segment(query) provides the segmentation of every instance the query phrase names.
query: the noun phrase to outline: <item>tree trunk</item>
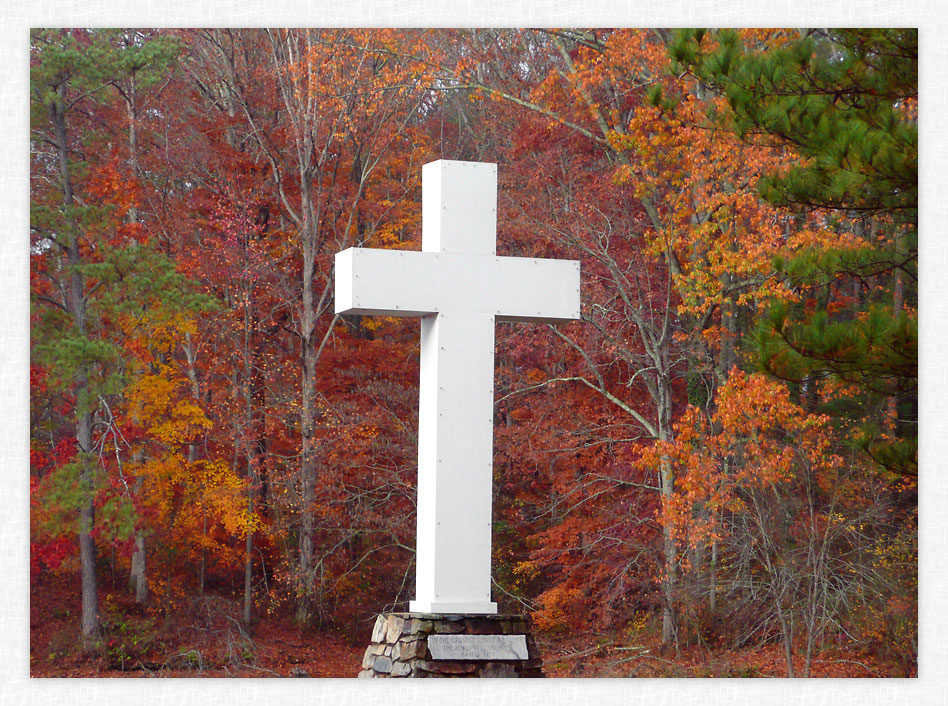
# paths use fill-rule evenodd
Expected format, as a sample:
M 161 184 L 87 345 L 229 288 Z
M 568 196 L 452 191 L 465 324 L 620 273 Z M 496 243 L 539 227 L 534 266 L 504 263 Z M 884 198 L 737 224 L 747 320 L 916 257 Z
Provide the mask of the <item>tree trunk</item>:
M 247 303 L 244 308 L 244 337 L 243 354 L 244 366 L 242 383 L 244 400 L 243 447 L 245 456 L 248 485 L 247 505 L 248 515 L 252 515 L 255 504 L 256 464 L 253 440 L 255 433 L 252 387 L 254 320 L 250 307 L 250 292 L 247 292 Z M 252 595 L 253 531 L 248 528 L 245 540 L 245 555 L 243 615 L 244 624 L 249 625 L 251 618 Z
M 135 551 L 132 558 L 130 582 L 135 594 L 135 600 L 136 604 L 144 604 L 147 600 L 148 592 L 146 576 L 146 551 L 144 534 L 141 530 L 137 530 L 135 536 Z
M 785 612 L 779 603 L 780 599 L 778 597 L 777 606 L 778 620 L 781 628 L 781 632 L 788 678 L 796 678 L 793 662 L 793 619 L 792 615 Z
M 92 416 L 89 397 L 88 366 L 81 363 L 74 378 L 77 421 L 76 436 L 80 466 L 79 476 L 80 500 L 79 534 L 82 594 L 81 637 L 84 651 L 96 651 L 100 632 L 98 610 L 96 564 L 96 549 L 92 533 L 94 526 L 94 510 Z M 74 199 L 69 169 L 64 98 L 65 86 L 61 85 L 58 90 L 58 98 L 49 107 L 55 129 L 64 207 L 74 229 L 69 238 L 67 256 L 70 273 L 70 280 L 67 306 L 77 332 L 81 337 L 86 335 L 84 285 L 83 276 L 79 268 L 81 260 L 78 227 L 68 210 L 73 207 Z
M 136 88 L 135 75 L 130 76 L 126 100 L 126 107 L 128 123 L 129 150 L 130 158 L 130 166 L 134 175 L 138 177 L 137 138 L 137 115 L 135 99 L 136 93 Z M 128 218 L 130 223 L 138 223 L 138 218 L 137 209 L 132 205 L 128 211 Z
M 196 370 L 196 354 L 190 332 L 186 332 L 184 349 L 187 365 L 187 373 L 192 397 L 196 404 L 200 404 L 200 388 L 198 382 Z M 205 591 L 207 560 L 207 523 L 206 508 L 202 499 L 202 534 L 201 557 L 199 569 L 199 593 L 203 596 Z M 198 445 L 193 438 L 188 445 L 188 459 L 189 465 L 193 465 L 198 459 Z
M 301 594 L 297 614 L 298 621 L 303 622 L 309 621 L 313 591 L 314 519 L 315 484 L 316 477 L 314 441 L 315 409 L 315 356 L 311 343 L 311 333 L 314 327 L 311 287 L 307 287 L 303 296 L 304 316 L 304 331 L 308 331 L 310 335 L 304 335 L 303 344 L 303 358 L 301 428 L 301 493 L 300 506 L 301 524 L 299 548 L 300 556 L 299 570 L 301 583 Z
M 251 399 L 254 411 L 253 444 L 255 478 L 257 482 L 256 501 L 257 510 L 264 518 L 268 513 L 268 471 L 265 403 L 266 403 L 265 393 L 266 385 L 263 370 L 263 362 L 262 347 L 259 342 L 255 342 L 252 349 L 251 394 Z
M 671 646 L 675 640 L 675 616 L 674 612 L 675 598 L 675 591 L 677 580 L 677 551 L 673 535 L 673 527 L 670 522 L 665 522 L 663 528 L 664 577 L 662 583 L 662 588 L 664 601 L 662 627 L 662 644 L 666 647 Z M 671 499 L 670 487 L 673 480 L 673 472 L 669 461 L 663 459 L 661 472 L 662 478 L 662 492 L 663 498 L 666 502 Z
M 135 550 L 132 556 L 129 579 L 129 590 L 135 593 L 135 600 L 137 604 L 143 604 L 147 601 L 146 548 L 143 528 L 138 527 L 135 531 L 134 543 Z M 140 446 L 133 451 L 133 463 L 134 467 L 140 467 L 143 461 L 144 452 Z M 134 492 L 136 497 L 141 498 L 144 481 L 143 476 L 139 475 L 135 477 Z
M 729 371 L 736 361 L 735 348 L 734 344 L 737 337 L 736 304 L 732 297 L 726 297 L 721 303 L 721 320 L 724 331 L 721 341 L 719 360 L 718 383 L 723 386 L 727 381 Z M 726 284 L 730 285 L 732 277 L 728 274 Z
M 251 620 L 252 596 L 252 570 L 253 548 L 253 531 L 248 531 L 246 535 L 245 548 L 244 596 L 243 605 L 243 621 L 245 625 L 249 625 Z M 253 506 L 251 501 L 249 510 L 252 512 Z
M 887 401 L 886 427 L 889 433 L 898 439 L 901 431 L 899 421 L 899 395 L 891 395 Z M 893 306 L 893 316 L 897 317 L 904 307 L 904 284 L 901 270 L 897 268 L 893 272 L 893 296 L 892 300 Z M 905 238 L 904 234 L 898 233 L 895 239 L 895 248 L 897 256 L 902 254 Z
M 715 617 L 717 610 L 717 574 L 718 552 L 718 539 L 713 539 L 711 545 L 711 553 L 709 567 L 709 602 L 708 604 L 710 616 Z
M 204 596 L 205 592 L 207 559 L 207 550 L 206 546 L 207 538 L 207 522 L 206 509 L 202 508 L 202 530 L 201 541 L 202 539 L 201 556 L 199 570 L 199 595 Z
M 146 548 L 143 528 L 137 528 L 135 532 L 135 550 L 132 556 L 129 583 L 129 589 L 135 592 L 135 600 L 138 605 L 146 602 L 148 594 L 146 571 Z M 141 498 L 143 482 L 142 476 L 138 476 L 135 481 L 135 495 Z M 140 449 L 135 451 L 136 465 L 142 462 L 142 453 Z
M 81 490 L 79 534 L 82 596 L 81 627 L 81 635 L 84 652 L 98 651 L 99 647 L 100 627 L 98 609 L 96 563 L 96 549 L 92 533 L 94 525 L 94 492 L 92 474 L 92 413 L 81 413 L 78 421 L 77 440 L 80 449 L 81 469 L 79 476 L 79 486 Z M 84 393 L 86 388 L 85 374 L 83 372 L 78 388 Z
M 314 578 L 313 574 L 316 466 L 314 439 L 315 417 L 316 353 L 314 339 L 316 314 L 314 306 L 313 288 L 315 272 L 316 238 L 311 186 L 305 174 L 301 174 L 301 202 L 303 213 L 301 236 L 303 256 L 301 329 L 302 357 L 301 464 L 300 469 L 301 479 L 299 559 L 300 593 L 296 616 L 299 623 L 307 623 L 312 617 L 313 584 Z
M 678 650 L 675 610 L 678 556 L 674 535 L 674 527 L 672 521 L 665 521 L 663 525 L 663 536 L 664 574 L 662 584 L 663 601 L 662 640 L 663 647 L 670 647 L 673 643 Z M 659 440 L 667 442 L 672 442 L 671 420 L 672 414 L 672 392 L 666 378 L 657 380 L 659 423 Z M 673 466 L 670 459 L 663 457 L 660 462 L 660 484 L 663 503 L 669 503 L 673 497 L 675 475 Z
M 807 628 L 807 641 L 804 665 L 803 677 L 807 679 L 810 675 L 812 661 L 814 644 L 815 640 L 815 616 L 810 616 L 814 618 L 814 620 Z

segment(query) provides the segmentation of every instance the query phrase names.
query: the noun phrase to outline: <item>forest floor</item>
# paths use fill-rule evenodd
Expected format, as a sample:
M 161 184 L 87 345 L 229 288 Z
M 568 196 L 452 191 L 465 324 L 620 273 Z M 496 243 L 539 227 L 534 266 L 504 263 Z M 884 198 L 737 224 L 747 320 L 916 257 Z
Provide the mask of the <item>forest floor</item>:
M 104 624 L 104 649 L 100 657 L 84 657 L 79 647 L 79 576 L 47 574 L 31 586 L 30 625 L 30 672 L 32 677 L 353 677 L 358 673 L 373 623 L 368 620 L 358 635 L 300 630 L 288 619 L 266 617 L 255 624 L 250 634 L 240 625 L 238 601 L 210 595 L 192 601 L 167 615 L 140 609 L 125 590 L 100 587 L 100 611 Z M 661 649 L 657 638 L 630 639 L 618 633 L 536 635 L 547 677 L 786 677 L 781 646 L 774 644 L 730 650 L 692 647 L 677 653 Z M 811 677 L 891 677 L 914 676 L 913 671 L 870 655 L 826 649 L 814 660 Z

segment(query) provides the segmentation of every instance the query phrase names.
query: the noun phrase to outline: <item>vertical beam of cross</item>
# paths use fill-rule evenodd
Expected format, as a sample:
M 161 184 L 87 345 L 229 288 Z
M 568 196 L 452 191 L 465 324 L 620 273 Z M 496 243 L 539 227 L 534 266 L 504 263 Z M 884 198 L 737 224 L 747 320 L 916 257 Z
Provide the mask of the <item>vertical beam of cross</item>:
M 486 312 L 454 312 L 447 310 L 421 320 L 421 382 L 419 390 L 418 543 L 416 550 L 416 598 L 409 610 L 428 613 L 496 613 L 490 585 L 491 482 L 483 483 L 483 477 L 492 478 L 494 314 Z M 442 161 L 423 166 L 422 205 L 422 251 L 490 256 L 496 254 L 496 166 Z M 465 535 L 474 541 L 451 545 Z
M 422 613 L 495 614 L 490 582 L 494 319 L 518 321 L 565 321 L 579 318 L 579 262 L 496 256 L 496 165 L 440 160 L 423 166 L 423 230 L 422 253 L 351 248 L 336 255 L 336 313 L 421 316 L 421 341 L 416 568 L 416 595 L 409 610 Z

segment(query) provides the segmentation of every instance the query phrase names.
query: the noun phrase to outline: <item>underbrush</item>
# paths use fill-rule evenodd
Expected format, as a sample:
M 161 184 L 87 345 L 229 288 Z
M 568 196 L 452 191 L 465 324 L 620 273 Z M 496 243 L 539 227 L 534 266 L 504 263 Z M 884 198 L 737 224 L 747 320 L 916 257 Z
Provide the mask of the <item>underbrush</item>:
M 84 654 L 79 639 L 79 576 L 66 573 L 58 575 L 48 574 L 33 581 L 31 603 L 30 673 L 34 677 L 139 677 L 318 676 L 347 677 L 357 675 L 368 634 L 355 646 L 347 644 L 342 635 L 300 629 L 282 617 L 269 617 L 247 627 L 241 620 L 241 603 L 234 598 L 211 594 L 178 601 L 175 610 L 166 610 L 156 604 L 137 606 L 132 597 L 120 590 L 100 590 L 101 636 L 93 651 Z
M 84 655 L 79 642 L 79 574 L 45 574 L 32 584 L 30 670 L 32 677 L 262 677 L 271 676 L 354 677 L 359 673 L 363 652 L 369 643 L 372 621 L 359 621 L 334 631 L 316 631 L 295 626 L 289 616 L 270 615 L 247 627 L 241 620 L 240 601 L 231 597 L 213 594 L 180 600 L 173 612 L 154 605 L 141 607 L 123 590 L 101 590 L 100 606 L 103 631 L 98 653 Z M 546 677 L 649 678 L 731 678 L 784 677 L 787 672 L 781 645 L 774 641 L 735 647 L 721 640 L 705 639 L 670 649 L 660 645 L 660 617 L 641 612 L 623 629 L 604 631 L 554 629 L 536 632 Z M 813 661 L 812 677 L 888 677 L 915 676 L 915 666 L 879 650 L 840 643 L 827 643 Z

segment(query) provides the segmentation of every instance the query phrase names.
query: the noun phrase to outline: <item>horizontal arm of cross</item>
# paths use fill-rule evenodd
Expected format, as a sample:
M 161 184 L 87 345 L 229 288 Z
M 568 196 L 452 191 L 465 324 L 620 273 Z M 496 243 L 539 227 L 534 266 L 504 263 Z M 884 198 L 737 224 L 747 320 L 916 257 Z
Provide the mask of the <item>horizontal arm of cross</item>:
M 578 261 L 476 255 L 468 253 L 404 251 L 362 248 L 350 248 L 335 255 L 336 296 L 335 313 L 392 316 L 424 316 L 440 312 L 493 314 L 499 320 L 537 322 L 560 322 L 578 319 L 580 315 L 580 271 Z

